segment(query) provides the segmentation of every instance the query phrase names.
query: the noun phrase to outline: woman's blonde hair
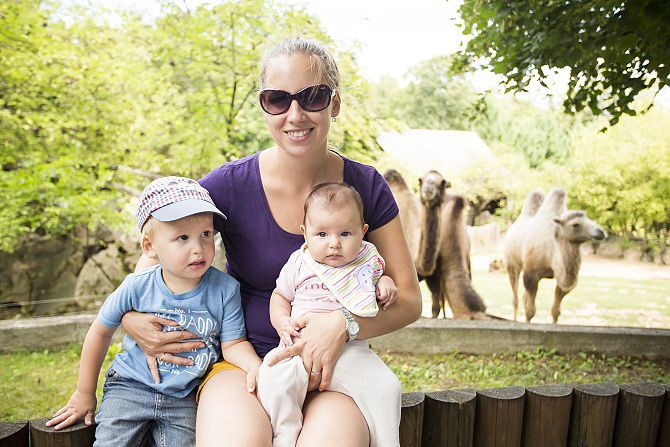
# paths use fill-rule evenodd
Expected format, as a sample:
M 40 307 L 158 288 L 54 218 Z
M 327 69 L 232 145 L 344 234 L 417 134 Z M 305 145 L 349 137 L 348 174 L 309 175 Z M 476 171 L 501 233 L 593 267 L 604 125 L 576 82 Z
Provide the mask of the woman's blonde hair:
M 267 53 L 263 59 L 260 68 L 259 85 L 261 89 L 265 88 L 267 66 L 270 61 L 277 57 L 284 56 L 292 56 L 298 54 L 303 54 L 309 56 L 313 73 L 317 79 L 320 79 L 334 91 L 341 92 L 341 77 L 339 69 L 332 54 L 319 43 L 315 41 L 298 38 L 284 39 Z

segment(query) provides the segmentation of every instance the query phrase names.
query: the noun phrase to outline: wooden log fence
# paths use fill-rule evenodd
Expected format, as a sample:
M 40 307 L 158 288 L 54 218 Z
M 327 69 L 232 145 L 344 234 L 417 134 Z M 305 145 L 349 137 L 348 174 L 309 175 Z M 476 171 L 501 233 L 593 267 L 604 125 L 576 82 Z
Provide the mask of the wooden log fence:
M 670 447 L 670 385 L 648 382 L 619 385 L 609 382 L 573 386 L 566 384 L 546 385 L 529 387 L 513 386 L 480 390 L 460 389 L 424 393 L 420 392 L 403 393 L 400 438 L 402 447 L 659 447 Z M 48 418 L 25 421 L 0 422 L 0 447 L 89 447 L 93 445 L 95 428 L 81 422 L 58 432 L 44 426 Z

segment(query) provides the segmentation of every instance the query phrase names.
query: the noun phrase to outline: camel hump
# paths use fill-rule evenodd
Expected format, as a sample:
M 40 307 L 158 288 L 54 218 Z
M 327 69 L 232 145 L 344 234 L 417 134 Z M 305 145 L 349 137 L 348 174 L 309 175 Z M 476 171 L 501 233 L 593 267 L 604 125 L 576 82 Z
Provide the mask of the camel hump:
M 560 187 L 552 187 L 547 195 L 538 212 L 552 217 L 556 217 L 562 215 L 567 209 L 567 196 L 565 190 Z
M 453 219 L 459 219 L 462 215 L 465 208 L 468 202 L 467 198 L 465 196 L 458 194 L 447 195 L 446 204 L 447 209 L 448 207 L 448 215 Z
M 545 197 L 545 192 L 541 189 L 537 188 L 532 190 L 528 193 L 527 197 L 521 212 L 521 216 L 527 217 L 531 217 L 535 215 L 540 207 L 544 201 Z
M 383 176 L 387 183 L 391 186 L 396 186 L 409 189 L 409 187 L 406 182 L 402 176 L 397 170 L 393 169 L 388 169 L 383 175 Z

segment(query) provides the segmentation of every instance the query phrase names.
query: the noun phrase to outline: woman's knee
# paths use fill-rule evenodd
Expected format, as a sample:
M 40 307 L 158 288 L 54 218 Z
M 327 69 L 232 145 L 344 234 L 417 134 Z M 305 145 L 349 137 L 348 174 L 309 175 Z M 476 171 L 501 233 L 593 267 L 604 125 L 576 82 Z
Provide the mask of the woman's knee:
M 303 426 L 297 445 L 298 447 L 319 445 L 321 447 L 340 446 L 345 445 L 353 447 L 368 447 L 370 438 L 369 430 L 364 417 L 354 401 L 348 396 L 335 392 L 313 392 L 308 394 L 303 410 L 304 419 Z
M 246 373 L 240 370 L 228 370 L 219 373 L 210 378 L 201 390 L 196 422 L 196 443 L 198 447 L 225 445 L 245 446 L 270 446 L 272 441 L 272 431 L 269 419 L 263 408 L 255 395 L 246 391 Z

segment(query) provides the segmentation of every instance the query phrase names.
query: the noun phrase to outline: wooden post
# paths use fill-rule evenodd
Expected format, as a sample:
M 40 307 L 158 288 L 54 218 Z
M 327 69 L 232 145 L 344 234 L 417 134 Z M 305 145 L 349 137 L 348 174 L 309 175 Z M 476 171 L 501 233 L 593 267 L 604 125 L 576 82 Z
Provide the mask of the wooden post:
M 617 408 L 619 388 L 617 384 L 609 382 L 574 386 L 568 440 L 568 447 L 611 447 Z
M 476 393 L 474 389 L 456 389 L 426 393 L 423 424 L 422 447 L 471 447 L 473 442 L 474 425 L 476 406 Z
M 524 406 L 525 388 L 520 386 L 510 386 L 506 387 L 481 390 L 476 391 L 476 414 L 473 446 L 478 447 L 520 447 Z
M 670 445 L 670 384 L 663 385 L 664 391 L 664 399 L 662 411 L 660 420 L 658 436 L 656 442 L 656 447 L 664 447 Z
M 400 428 L 400 445 L 403 447 L 421 447 L 421 433 L 423 421 L 424 407 L 425 396 L 423 392 L 402 393 L 401 417 Z
M 50 427 L 45 426 L 45 422 L 52 418 L 43 418 L 30 421 L 30 425 L 31 447 L 92 447 L 95 437 L 95 424 L 89 426 L 84 423 L 83 419 L 68 427 L 57 431 Z
M 29 421 L 25 420 L 20 421 L 16 421 L 0 422 L 0 446 L 5 447 L 29 447 Z
M 658 432 L 665 391 L 656 381 L 639 383 L 620 385 L 618 408 L 613 440 L 613 447 L 654 447 Z
M 533 447 L 537 446 L 550 447 L 566 447 L 567 443 L 572 397 L 572 386 L 564 384 L 534 386 L 526 388 L 521 447 Z

